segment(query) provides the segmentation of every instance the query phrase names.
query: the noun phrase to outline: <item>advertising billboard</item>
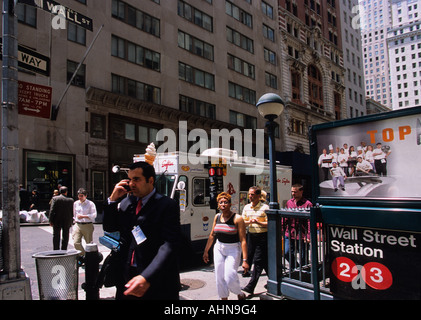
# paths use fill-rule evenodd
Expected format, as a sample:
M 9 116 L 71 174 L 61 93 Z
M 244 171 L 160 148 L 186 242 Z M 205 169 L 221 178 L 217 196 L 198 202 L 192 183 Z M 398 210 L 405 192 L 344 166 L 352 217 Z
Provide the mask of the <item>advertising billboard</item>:
M 421 107 L 407 109 L 353 119 L 338 121 L 311 127 L 311 135 L 312 159 L 315 170 L 316 195 L 321 199 L 325 198 L 346 199 L 360 199 L 421 200 L 421 172 L 419 162 L 421 158 Z

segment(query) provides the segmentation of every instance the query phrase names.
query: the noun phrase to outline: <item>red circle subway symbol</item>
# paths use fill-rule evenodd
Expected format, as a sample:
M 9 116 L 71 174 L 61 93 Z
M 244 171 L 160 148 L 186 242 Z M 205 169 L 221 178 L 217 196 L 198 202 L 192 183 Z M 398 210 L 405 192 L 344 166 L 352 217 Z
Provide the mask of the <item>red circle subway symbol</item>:
M 333 274 L 340 280 L 344 282 L 352 282 L 356 275 L 357 277 L 358 271 L 356 265 L 351 259 L 344 257 L 337 257 L 333 262 L 331 266 Z

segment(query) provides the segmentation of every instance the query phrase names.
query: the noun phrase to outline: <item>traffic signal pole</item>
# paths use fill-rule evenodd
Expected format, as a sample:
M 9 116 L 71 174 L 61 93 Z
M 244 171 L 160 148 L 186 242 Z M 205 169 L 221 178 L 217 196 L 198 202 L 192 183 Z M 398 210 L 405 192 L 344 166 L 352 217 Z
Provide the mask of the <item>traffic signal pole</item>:
M 1 141 L 2 204 L 3 224 L 3 238 L 1 244 L 3 248 L 4 268 L 0 275 L 0 300 L 23 300 L 32 298 L 29 278 L 26 277 L 21 267 L 20 232 L 19 215 L 19 198 L 18 194 L 19 178 L 18 111 L 18 69 L 17 52 L 18 48 L 17 35 L 17 18 L 14 11 L 17 0 L 3 0 L 2 21 L 2 37 L 3 41 L 2 60 L 2 87 L 1 104 L 2 110 L 1 114 L 2 118 Z

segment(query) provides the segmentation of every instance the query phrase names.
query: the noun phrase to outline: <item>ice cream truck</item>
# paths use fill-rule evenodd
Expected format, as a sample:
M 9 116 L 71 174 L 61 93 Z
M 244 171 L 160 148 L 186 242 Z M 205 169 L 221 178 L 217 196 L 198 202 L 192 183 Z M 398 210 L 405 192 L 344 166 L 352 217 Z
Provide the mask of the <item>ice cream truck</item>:
M 267 192 L 267 199 L 269 199 L 270 188 L 269 181 L 269 166 L 267 160 L 262 159 L 258 161 L 254 158 L 239 157 L 236 151 L 219 148 L 206 149 L 199 157 L 180 152 L 157 154 L 153 163 L 156 173 L 156 187 L 157 191 L 178 201 L 180 205 L 180 219 L 184 243 L 194 252 L 201 252 L 204 248 L 212 227 L 213 220 L 217 211 L 216 204 L 216 195 L 223 191 L 228 192 L 232 197 L 232 211 L 241 214 L 243 208 L 248 202 L 248 189 L 255 184 Z M 278 201 L 282 207 L 290 197 L 292 176 L 292 169 L 287 166 L 277 165 Z M 134 155 L 133 161 L 145 161 L 145 154 Z

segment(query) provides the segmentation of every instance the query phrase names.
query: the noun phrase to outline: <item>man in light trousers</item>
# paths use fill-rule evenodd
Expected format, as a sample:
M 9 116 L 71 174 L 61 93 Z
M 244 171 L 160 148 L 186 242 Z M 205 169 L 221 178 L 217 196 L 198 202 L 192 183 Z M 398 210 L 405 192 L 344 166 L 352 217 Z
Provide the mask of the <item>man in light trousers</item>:
M 85 256 L 85 251 L 82 245 L 82 238 L 84 238 L 87 244 L 93 242 L 93 236 L 94 228 L 93 223 L 97 215 L 96 205 L 91 201 L 87 199 L 87 192 L 83 187 L 78 190 L 78 200 L 74 202 L 73 210 L 74 216 L 74 220 L 75 224 L 73 228 L 73 237 L 74 245 L 75 249 L 81 251 L 80 256 Z

